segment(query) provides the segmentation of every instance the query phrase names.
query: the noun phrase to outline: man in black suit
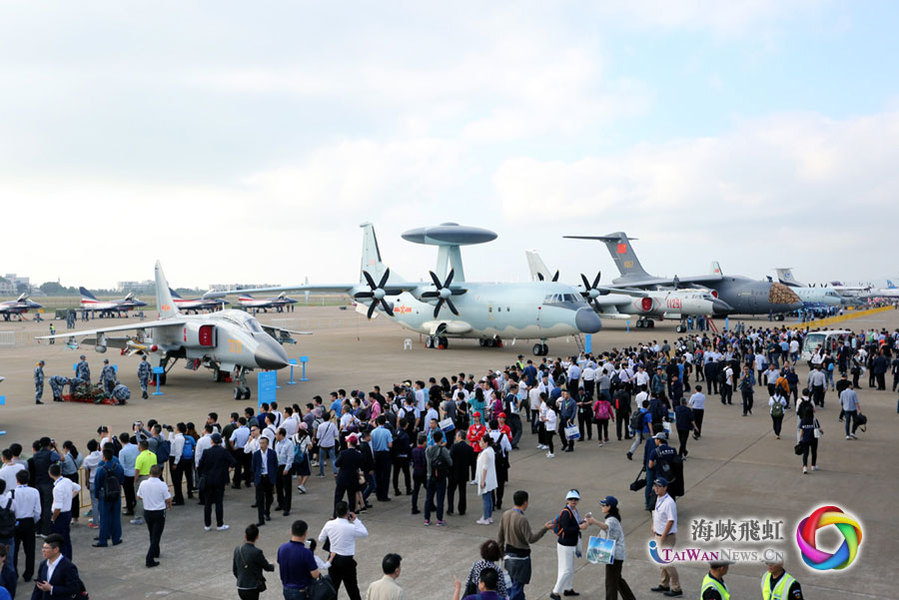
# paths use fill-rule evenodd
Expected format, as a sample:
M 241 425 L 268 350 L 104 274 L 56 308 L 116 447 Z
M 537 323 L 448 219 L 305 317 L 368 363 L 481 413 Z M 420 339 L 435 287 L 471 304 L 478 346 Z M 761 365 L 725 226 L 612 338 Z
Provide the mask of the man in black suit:
M 40 563 L 31 600 L 54 600 L 69 599 L 80 592 L 81 586 L 77 568 L 70 560 L 61 555 L 61 551 L 64 541 L 62 536 L 58 534 L 50 534 L 44 540 L 42 546 L 42 554 L 44 558 Z
M 334 496 L 335 507 L 346 493 L 348 500 L 349 512 L 355 512 L 356 492 L 359 488 L 359 475 L 363 468 L 364 462 L 363 455 L 357 448 L 358 439 L 356 434 L 350 434 L 346 439 L 348 447 L 339 454 L 335 462 L 338 471 Z
M 58 462 L 61 456 L 51 447 L 56 445 L 51 438 L 45 436 L 39 439 L 39 448 L 28 461 L 30 481 L 40 494 L 42 512 L 40 522 L 37 528 L 39 534 L 46 535 L 50 533 L 50 520 L 52 499 L 53 483 L 48 473 L 50 465 Z
M 278 471 L 277 453 L 269 445 L 269 439 L 265 436 L 259 436 L 259 449 L 252 454 L 252 469 L 256 492 L 255 496 L 258 516 L 257 526 L 265 525 L 265 520 L 271 520 L 270 511 L 273 500 L 273 484 Z
M 458 491 L 458 515 L 465 515 L 467 508 L 466 487 L 468 483 L 469 468 L 477 462 L 475 452 L 465 439 L 465 431 L 458 429 L 456 433 L 456 440 L 450 450 L 452 465 L 449 481 L 447 514 L 454 514 L 454 501 Z
M 229 482 L 229 469 L 234 468 L 236 463 L 232 455 L 227 452 L 222 446 L 222 436 L 218 433 L 213 433 L 210 438 L 213 445 L 203 452 L 198 467 L 198 472 L 201 479 L 205 502 L 204 511 L 204 522 L 206 531 L 210 531 L 212 527 L 211 522 L 211 513 L 213 505 L 215 505 L 217 530 L 224 531 L 230 527 L 223 522 L 223 500 L 225 487 Z

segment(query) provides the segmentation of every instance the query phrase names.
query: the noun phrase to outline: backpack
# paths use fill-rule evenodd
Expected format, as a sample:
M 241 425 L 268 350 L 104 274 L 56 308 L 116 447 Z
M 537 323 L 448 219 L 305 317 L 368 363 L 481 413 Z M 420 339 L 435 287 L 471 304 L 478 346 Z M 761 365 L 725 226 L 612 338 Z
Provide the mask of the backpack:
M 783 405 L 779 400 L 775 400 L 771 410 L 771 416 L 776 418 L 777 417 L 783 417 L 784 413 L 784 409 Z
M 169 459 L 171 454 L 171 446 L 169 440 L 160 440 L 157 445 L 157 450 L 156 454 L 157 458 L 157 464 L 162 464 L 166 463 Z
M 103 466 L 106 473 L 103 484 L 103 488 L 100 494 L 101 499 L 105 502 L 114 502 L 120 498 L 121 492 L 121 484 L 115 474 L 115 471 L 107 466 Z
M 113 446 L 113 452 L 115 456 L 118 456 L 123 447 L 121 441 L 115 436 L 110 436 L 110 442 Z
M 716 379 L 719 384 L 725 384 L 726 382 L 726 369 L 724 368 L 720 368 L 719 366 L 719 370 Z
M 643 425 L 643 415 L 645 414 L 642 408 L 636 411 L 631 415 L 630 422 L 630 427 L 636 432 L 642 431 Z
M 567 510 L 573 519 L 574 516 L 570 508 L 566 505 L 554 519 L 552 523 L 552 530 L 555 535 L 558 536 L 562 533 L 560 522 L 562 514 Z
M 15 534 L 16 517 L 15 512 L 12 508 L 15 490 L 13 489 L 10 493 L 10 498 L 5 507 L 0 504 L 0 539 L 11 539 Z
M 194 456 L 194 451 L 196 444 L 196 442 L 192 436 L 185 436 L 184 440 L 184 444 L 182 452 L 182 459 L 192 459 Z
M 445 478 L 449 476 L 450 468 L 448 462 L 444 459 L 443 452 L 438 451 L 433 461 L 432 462 L 433 476 L 439 478 Z
M 610 405 L 607 401 L 600 400 L 596 402 L 594 410 L 594 418 L 598 420 L 609 420 L 611 416 Z

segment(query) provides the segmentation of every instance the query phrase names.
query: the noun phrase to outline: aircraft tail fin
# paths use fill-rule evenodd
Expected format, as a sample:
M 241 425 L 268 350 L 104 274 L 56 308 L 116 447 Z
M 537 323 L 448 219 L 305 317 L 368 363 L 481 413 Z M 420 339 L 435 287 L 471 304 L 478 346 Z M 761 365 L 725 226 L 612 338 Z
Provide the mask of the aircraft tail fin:
M 163 271 L 160 261 L 157 260 L 155 267 L 155 274 L 157 307 L 160 319 L 170 318 L 179 314 L 180 312 L 174 301 L 166 278 Z
M 552 277 L 552 274 L 536 250 L 527 250 L 525 251 L 528 263 L 530 274 L 532 281 L 550 281 Z
M 601 241 L 605 244 L 613 260 L 621 275 L 621 279 L 651 278 L 652 276 L 645 271 L 631 246 L 630 241 L 638 239 L 628 237 L 625 232 L 616 232 L 601 236 L 564 236 L 565 238 L 582 239 L 591 239 Z
M 368 272 L 377 283 L 389 267 L 383 263 L 376 236 L 374 225 L 367 222 L 360 225 L 363 231 L 362 253 L 360 267 L 359 280 L 362 284 L 366 282 L 363 271 Z M 390 282 L 398 282 L 403 280 L 396 274 L 392 270 L 389 279 Z
M 778 277 L 778 281 L 782 284 L 793 287 L 804 287 L 795 278 L 792 273 L 792 268 L 777 268 L 776 271 Z
M 182 297 L 173 289 L 169 287 L 169 292 L 173 299 L 182 299 Z
M 892 280 L 887 279 L 887 288 L 890 289 L 896 289 L 896 287 L 892 281 Z
M 83 300 L 88 300 L 95 301 L 97 300 L 96 296 L 89 291 L 84 287 L 79 287 L 79 292 Z
M 713 275 L 723 275 L 720 265 L 718 261 L 712 261 L 711 264 L 710 269 L 710 273 Z

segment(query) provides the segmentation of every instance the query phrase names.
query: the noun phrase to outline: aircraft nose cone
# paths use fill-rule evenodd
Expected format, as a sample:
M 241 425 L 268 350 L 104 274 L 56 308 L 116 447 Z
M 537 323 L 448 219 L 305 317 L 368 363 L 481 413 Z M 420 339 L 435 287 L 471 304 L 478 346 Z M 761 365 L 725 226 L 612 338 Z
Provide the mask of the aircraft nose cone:
M 716 298 L 712 300 L 713 315 L 725 315 L 733 312 L 733 308 L 727 303 L 722 300 Z
M 602 325 L 601 319 L 591 307 L 581 307 L 576 311 L 575 318 L 575 322 L 577 327 L 580 332 L 590 334 L 600 332 Z
M 286 352 L 280 344 L 273 340 L 261 340 L 255 352 L 255 360 L 259 368 L 266 369 L 275 370 L 283 368 L 288 365 L 288 357 Z

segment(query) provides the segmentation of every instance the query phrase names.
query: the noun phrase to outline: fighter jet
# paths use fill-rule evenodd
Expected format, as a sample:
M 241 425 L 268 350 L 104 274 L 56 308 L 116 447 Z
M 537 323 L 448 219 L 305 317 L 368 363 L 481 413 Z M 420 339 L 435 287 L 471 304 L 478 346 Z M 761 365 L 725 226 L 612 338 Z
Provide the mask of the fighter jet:
M 546 339 L 582 333 L 596 333 L 602 328 L 600 319 L 579 293 L 569 285 L 551 281 L 520 283 L 478 283 L 466 281 L 459 246 L 488 242 L 497 237 L 493 231 L 450 223 L 407 231 L 401 237 L 411 242 L 438 246 L 437 270 L 429 272 L 429 283 L 408 282 L 395 274 L 382 261 L 373 225 L 364 222 L 362 258 L 359 283 L 304 285 L 246 290 L 242 292 L 274 292 L 296 290 L 314 293 L 343 293 L 355 299 L 358 311 L 371 318 L 382 312 L 391 317 L 402 327 L 426 335 L 425 344 L 428 348 L 447 349 L 449 338 L 477 339 L 483 347 L 501 347 L 507 339 L 537 339 L 532 351 L 539 356 L 549 353 Z
M 10 321 L 12 316 L 17 316 L 20 321 L 22 319 L 22 315 L 30 310 L 36 310 L 42 308 L 42 305 L 30 300 L 27 294 L 23 293 L 15 300 L 0 302 L 0 314 L 2 314 L 4 321 Z
M 776 314 L 779 321 L 783 319 L 783 314 L 802 308 L 802 301 L 790 288 L 780 283 L 757 280 L 742 276 L 725 276 L 717 262 L 712 262 L 711 274 L 683 277 L 663 278 L 650 275 L 643 268 L 636 256 L 630 243 L 634 238 L 630 238 L 623 232 L 617 232 L 601 236 L 562 236 L 566 238 L 598 240 L 604 242 L 621 275 L 612 281 L 611 288 L 637 288 L 656 289 L 672 287 L 676 288 L 683 284 L 708 288 L 714 297 L 721 299 L 733 308 L 733 314 Z
M 218 292 L 208 292 L 201 297 L 187 299 L 183 298 L 173 289 L 169 288 L 170 293 L 176 306 L 187 313 L 199 314 L 199 311 L 205 310 L 210 312 L 222 309 L 224 304 L 228 304 L 228 301 L 218 297 Z
M 65 338 L 69 340 L 68 348 L 78 348 L 75 340 L 82 339 L 83 344 L 94 345 L 97 352 L 103 353 L 110 347 L 120 348 L 123 354 L 147 354 L 153 366 L 163 367 L 165 372 L 160 378 L 160 383 L 165 383 L 166 375 L 178 359 L 185 359 L 187 369 L 197 371 L 201 366 L 212 370 L 216 381 L 222 381 L 227 373 L 233 372 L 238 383 L 235 389 L 235 399 L 250 397 L 250 391 L 245 382 L 246 373 L 254 369 L 280 369 L 288 365 L 287 354 L 279 343 L 293 341 L 290 335 L 303 333 L 260 324 L 254 317 L 241 310 L 227 309 L 205 315 L 188 316 L 183 314 L 173 300 L 161 264 L 156 261 L 155 272 L 159 320 L 64 333 L 51 336 L 38 336 L 38 340 Z M 125 337 L 111 337 L 110 334 L 129 331 L 136 332 Z
M 255 312 L 259 310 L 266 312 L 269 308 L 273 309 L 277 312 L 283 312 L 285 306 L 296 303 L 297 300 L 287 297 L 284 292 L 274 297 L 261 299 L 255 298 L 248 293 L 242 292 L 238 299 L 239 304 L 244 308 Z
M 677 319 L 683 322 L 676 327 L 677 333 L 686 331 L 686 316 L 723 316 L 733 312 L 733 308 L 723 301 L 713 296 L 709 290 L 704 288 L 657 290 L 648 290 L 633 288 L 614 288 L 599 285 L 601 276 L 599 272 L 592 281 L 584 274 L 580 275 L 584 286 L 578 286 L 580 293 L 602 317 L 625 320 L 634 320 L 637 328 L 652 327 L 655 319 Z M 559 272 L 551 273 L 536 251 L 526 251 L 531 276 L 533 280 L 558 280 Z
M 136 298 L 133 293 L 129 293 L 121 299 L 108 301 L 101 301 L 87 289 L 83 287 L 79 287 L 79 291 L 81 295 L 81 309 L 87 311 L 96 312 L 100 318 L 118 316 L 127 316 L 127 312 L 137 308 L 147 306 L 147 303 Z

